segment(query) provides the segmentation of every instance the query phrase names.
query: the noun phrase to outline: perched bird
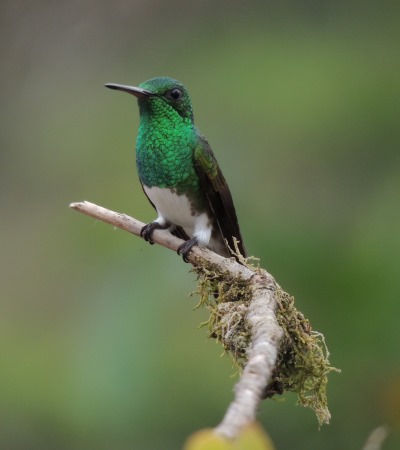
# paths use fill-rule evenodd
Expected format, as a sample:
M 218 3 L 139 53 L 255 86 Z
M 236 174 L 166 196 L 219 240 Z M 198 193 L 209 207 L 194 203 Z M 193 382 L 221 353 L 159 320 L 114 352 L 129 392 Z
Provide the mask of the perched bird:
M 140 123 L 136 146 L 136 158 L 138 173 L 144 192 L 157 212 L 158 216 L 155 221 L 144 226 L 141 231 L 141 236 L 152 245 L 152 234 L 155 229 L 169 229 L 172 234 L 186 241 L 178 248 L 178 252 L 187 263 L 187 256 L 194 245 L 205 246 L 224 257 L 231 256 L 229 248 L 234 249 L 234 237 L 238 242 L 238 247 L 241 254 L 246 255 L 231 194 L 229 188 L 208 142 L 200 133 L 194 124 L 191 100 L 185 87 L 179 81 L 166 77 L 157 77 L 144 82 L 137 87 L 115 84 L 105 84 L 109 88 L 129 93 L 137 97 L 140 115 Z

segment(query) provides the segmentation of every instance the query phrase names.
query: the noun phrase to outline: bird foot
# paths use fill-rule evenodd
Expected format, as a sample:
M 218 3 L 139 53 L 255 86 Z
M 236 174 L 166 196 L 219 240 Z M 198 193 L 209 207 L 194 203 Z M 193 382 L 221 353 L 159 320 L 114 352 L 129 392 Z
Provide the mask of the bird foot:
M 187 257 L 191 250 L 194 246 L 198 245 L 198 241 L 197 238 L 192 238 L 187 241 L 186 241 L 178 247 L 177 251 L 178 255 L 182 256 L 184 262 L 188 263 L 189 262 L 187 258 Z
M 165 229 L 169 227 L 169 224 L 162 225 L 157 222 L 153 222 L 148 224 L 143 227 L 142 228 L 140 232 L 140 236 L 144 238 L 144 240 L 148 242 L 152 245 L 155 243 L 152 239 L 152 235 L 155 229 Z

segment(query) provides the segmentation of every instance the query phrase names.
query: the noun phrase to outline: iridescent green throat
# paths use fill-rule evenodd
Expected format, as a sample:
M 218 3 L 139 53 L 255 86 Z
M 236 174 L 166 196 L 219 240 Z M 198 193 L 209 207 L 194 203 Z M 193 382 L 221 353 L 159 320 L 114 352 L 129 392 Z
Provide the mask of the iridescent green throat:
M 149 187 L 158 186 L 156 187 L 176 189 L 179 194 L 187 191 L 197 191 L 199 187 L 199 180 L 193 164 L 193 152 L 198 140 L 197 132 L 193 124 L 193 117 L 184 117 L 171 107 L 161 98 L 151 97 L 150 99 L 139 99 L 140 117 L 140 124 L 136 147 L 136 158 L 139 175 L 143 184 Z

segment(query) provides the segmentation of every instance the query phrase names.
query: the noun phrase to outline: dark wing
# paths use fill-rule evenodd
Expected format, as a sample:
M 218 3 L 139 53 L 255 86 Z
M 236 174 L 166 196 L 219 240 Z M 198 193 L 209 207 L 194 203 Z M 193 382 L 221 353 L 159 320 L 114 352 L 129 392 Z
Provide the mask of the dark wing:
M 243 242 L 232 197 L 226 181 L 221 171 L 211 148 L 207 141 L 201 136 L 199 136 L 199 142 L 194 152 L 194 159 L 195 167 L 200 179 L 202 189 L 206 194 L 207 200 L 217 222 L 222 238 L 226 240 L 231 249 L 235 249 L 233 237 L 238 241 L 238 249 L 243 256 L 247 255 Z

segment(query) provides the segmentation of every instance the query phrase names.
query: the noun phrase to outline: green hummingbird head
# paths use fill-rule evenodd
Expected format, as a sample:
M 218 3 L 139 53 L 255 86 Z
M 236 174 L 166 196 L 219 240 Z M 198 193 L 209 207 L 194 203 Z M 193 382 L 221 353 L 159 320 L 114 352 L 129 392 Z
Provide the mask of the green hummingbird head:
M 137 97 L 140 111 L 140 121 L 139 130 L 136 142 L 136 158 L 139 175 L 143 184 L 149 187 L 153 186 L 184 189 L 199 189 L 199 181 L 193 163 L 193 150 L 196 146 L 199 138 L 193 120 L 193 115 L 191 102 L 188 92 L 180 82 L 171 78 L 163 77 L 149 79 L 137 87 L 115 84 L 106 84 L 106 87 L 126 92 Z
M 149 114 L 153 116 L 170 116 L 178 113 L 183 119 L 188 119 L 193 123 L 193 112 L 190 97 L 186 89 L 183 84 L 176 80 L 168 77 L 156 77 L 143 82 L 137 87 L 114 84 L 106 84 L 106 87 L 127 92 L 137 97 L 141 114 Z

